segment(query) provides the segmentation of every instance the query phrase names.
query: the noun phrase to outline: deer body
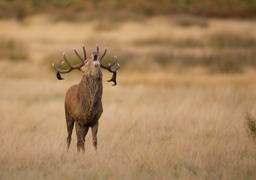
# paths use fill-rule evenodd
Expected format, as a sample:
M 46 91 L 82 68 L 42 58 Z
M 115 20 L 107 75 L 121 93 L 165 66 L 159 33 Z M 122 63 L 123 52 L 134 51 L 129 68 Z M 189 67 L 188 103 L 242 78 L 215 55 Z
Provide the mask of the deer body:
M 68 135 L 67 139 L 68 147 L 70 146 L 72 131 L 75 122 L 77 124 L 76 128 L 78 139 L 77 146 L 78 150 L 84 149 L 84 145 L 85 137 L 88 131 L 89 127 L 96 130 L 92 131 L 93 140 L 93 144 L 96 149 L 97 147 L 97 135 L 98 121 L 103 111 L 102 103 L 101 98 L 102 100 L 102 77 L 100 69 L 95 74 L 89 75 L 85 74 L 79 84 L 71 86 L 69 90 L 67 91 L 65 101 L 65 112 L 67 127 Z
M 99 82 L 99 84 L 95 84 L 93 88 L 93 89 L 88 86 L 86 86 L 86 77 L 83 77 L 81 81 L 78 85 L 74 85 L 70 87 L 66 94 L 65 103 L 65 113 L 67 116 L 71 116 L 75 119 L 81 121 L 85 123 L 91 124 L 92 119 L 99 118 L 102 112 L 102 100 L 101 102 L 102 96 L 102 82 Z M 102 80 L 97 80 L 100 81 Z
M 92 134 L 92 139 L 93 145 L 97 150 L 97 136 L 99 121 L 99 119 L 103 111 L 102 100 L 103 87 L 102 84 L 102 73 L 100 68 L 104 68 L 113 73 L 112 81 L 116 84 L 115 80 L 116 78 L 116 71 L 120 68 L 119 63 L 117 69 L 113 68 L 113 64 L 108 66 L 105 66 L 100 63 L 101 59 L 105 56 L 106 50 L 100 59 L 98 57 L 99 49 L 97 46 L 97 52 L 92 55 L 92 58 L 87 60 L 85 51 L 84 47 L 84 62 L 80 65 L 75 67 L 83 72 L 83 76 L 79 84 L 74 85 L 69 88 L 66 94 L 65 103 L 65 113 L 68 136 L 67 139 L 67 143 L 68 149 L 71 142 L 71 138 L 74 124 L 76 128 L 77 142 L 77 148 L 79 152 L 82 149 L 84 152 L 84 147 L 85 137 L 90 127 L 91 128 Z M 62 79 L 59 73 L 66 73 L 71 71 L 71 68 L 75 69 L 73 65 L 72 67 L 67 60 L 64 53 L 64 58 L 67 64 L 70 65 L 70 69 L 66 70 L 61 70 L 60 67 L 56 67 L 53 65 L 57 72 L 57 78 Z M 82 58 L 75 52 L 82 61 Z

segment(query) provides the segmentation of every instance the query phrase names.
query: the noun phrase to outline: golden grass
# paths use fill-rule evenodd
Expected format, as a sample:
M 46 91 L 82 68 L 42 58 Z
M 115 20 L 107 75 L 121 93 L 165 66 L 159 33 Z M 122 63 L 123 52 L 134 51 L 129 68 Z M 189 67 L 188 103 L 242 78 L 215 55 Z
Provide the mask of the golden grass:
M 239 178 L 246 179 L 255 177 L 255 145 L 247 136 L 244 124 L 243 113 L 247 111 L 255 113 L 253 96 L 256 96 L 256 86 L 252 84 L 241 86 L 220 84 L 212 86 L 202 86 L 181 84 L 169 87 L 140 84 L 136 85 L 124 85 L 120 82 L 119 86 L 114 88 L 106 84 L 103 98 L 104 106 L 104 112 L 100 121 L 99 140 L 99 151 L 95 153 L 91 143 L 91 134 L 89 133 L 86 139 L 86 151 L 83 155 L 76 152 L 76 139 L 74 133 L 70 151 L 66 152 L 66 132 L 64 116 L 63 99 L 65 91 L 72 82 L 58 82 L 44 79 L 39 81 L 34 79 L 1 79 L 2 84 L 0 109 L 2 118 L 0 123 L 1 131 L 0 163 L 1 179 L 13 179 L 17 178 L 32 179 L 50 179 L 54 178 L 81 179 L 87 178 L 98 179 L 139 179 L 202 178 Z
M 256 115 L 255 105 L 256 89 L 255 70 L 248 68 L 241 74 L 209 74 L 204 68 L 198 67 L 189 68 L 184 70 L 173 67 L 166 67 L 164 71 L 155 64 L 151 63 L 151 71 L 140 72 L 146 59 L 138 59 L 139 63 L 127 68 L 123 65 L 118 77 L 118 86 L 113 87 L 105 81 L 103 99 L 104 111 L 100 120 L 99 139 L 99 147 L 97 153 L 93 149 L 90 132 L 86 138 L 86 149 L 84 154 L 76 152 L 76 137 L 74 131 L 70 151 L 66 151 L 66 132 L 63 103 L 66 90 L 71 84 L 76 83 L 81 79 L 78 73 L 64 75 L 65 81 L 57 81 L 54 72 L 49 70 L 52 61 L 57 62 L 61 60 L 61 52 L 70 49 L 90 40 L 89 52 L 93 51 L 93 37 L 96 37 L 95 42 L 105 42 L 109 49 L 109 56 L 117 54 L 122 63 L 130 59 L 122 60 L 119 54 L 119 50 L 135 54 L 153 52 L 165 47 L 134 47 L 132 44 L 137 37 L 146 37 L 164 30 L 169 26 L 164 19 L 160 18 L 161 25 L 144 33 L 140 31 L 136 33 L 126 34 L 132 30 L 143 30 L 142 26 L 134 22 L 123 23 L 119 29 L 93 32 L 90 24 L 51 23 L 41 17 L 36 17 L 38 21 L 30 20 L 23 25 L 8 21 L 1 21 L 0 25 L 7 28 L 15 27 L 16 31 L 5 31 L 7 38 L 11 37 L 24 42 L 28 42 L 29 56 L 28 60 L 23 62 L 11 62 L 7 60 L 0 60 L 0 100 L 0 179 L 176 179 L 255 179 L 256 160 L 255 141 L 251 140 L 246 132 L 244 111 Z M 179 33 L 180 27 L 174 27 L 171 32 L 175 34 L 203 32 L 198 28 L 184 29 Z M 242 32 L 243 27 L 248 25 L 241 22 L 236 22 Z M 209 24 L 215 23 L 220 24 L 225 22 L 211 20 Z M 104 82 L 110 75 L 104 72 Z M 152 19 L 147 21 L 150 25 L 157 20 Z M 227 22 L 232 27 L 234 22 Z M 42 28 L 47 30 L 42 34 Z M 206 34 L 213 29 L 207 29 Z M 4 36 L 1 30 L 0 36 Z M 53 60 L 47 57 L 55 57 Z
M 256 136 L 256 121 L 255 119 L 250 113 L 246 112 L 245 115 L 245 126 L 247 129 L 248 135 L 253 139 L 251 140 L 255 140 Z

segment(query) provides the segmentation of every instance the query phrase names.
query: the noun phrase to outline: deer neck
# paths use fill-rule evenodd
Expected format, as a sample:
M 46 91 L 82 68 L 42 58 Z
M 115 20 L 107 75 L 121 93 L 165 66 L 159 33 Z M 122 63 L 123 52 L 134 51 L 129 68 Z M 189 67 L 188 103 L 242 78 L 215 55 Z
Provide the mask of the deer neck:
M 82 111 L 83 110 L 86 112 L 90 112 L 96 107 L 98 103 L 101 103 L 102 95 L 102 75 L 101 71 L 96 72 L 98 73 L 94 73 L 92 74 L 90 73 L 84 74 L 82 79 L 79 84 L 78 89 L 78 95 L 77 93 L 78 100 L 80 103 Z

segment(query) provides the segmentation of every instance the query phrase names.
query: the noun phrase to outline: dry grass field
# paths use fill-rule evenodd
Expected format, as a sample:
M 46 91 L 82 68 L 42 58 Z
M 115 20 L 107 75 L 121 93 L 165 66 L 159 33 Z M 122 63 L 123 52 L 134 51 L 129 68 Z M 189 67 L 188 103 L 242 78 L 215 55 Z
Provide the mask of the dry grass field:
M 35 16 L 22 21 L 0 20 L 0 85 L 0 179 L 256 179 L 256 140 L 247 131 L 245 118 L 246 112 L 256 116 L 256 50 L 256 21 L 205 19 L 182 17 L 160 17 L 113 22 L 106 19 L 100 21 L 96 19 L 72 22 L 59 20 L 46 16 Z M 66 151 L 66 128 L 64 116 L 64 96 L 68 87 L 80 81 L 81 76 L 78 72 L 64 75 L 65 81 L 58 81 L 50 66 L 52 62 L 59 63 L 62 59 L 62 52 L 67 51 L 68 56 L 72 57 L 72 48 L 81 49 L 81 45 L 85 44 L 89 53 L 93 51 L 97 42 L 101 48 L 108 47 L 107 62 L 113 55 L 117 55 L 122 67 L 118 75 L 118 85 L 113 87 L 105 81 L 111 76 L 104 72 L 103 114 L 100 120 L 100 126 L 98 135 L 99 143 L 98 152 L 94 151 L 91 141 L 91 134 L 86 135 L 86 153 L 76 153 L 76 137 L 74 132 L 70 150 Z

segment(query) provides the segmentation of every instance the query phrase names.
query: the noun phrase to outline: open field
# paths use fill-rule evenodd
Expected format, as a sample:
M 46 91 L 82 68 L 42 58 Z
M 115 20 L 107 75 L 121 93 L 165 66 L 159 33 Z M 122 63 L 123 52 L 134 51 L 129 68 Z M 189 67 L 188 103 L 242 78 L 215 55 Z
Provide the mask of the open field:
M 0 21 L 0 73 L 0 143 L 0 179 L 176 179 L 256 179 L 256 142 L 247 132 L 245 125 L 245 112 L 256 115 L 255 103 L 256 99 L 256 50 L 256 22 L 252 21 L 225 20 L 182 17 L 158 17 L 133 21 L 113 22 L 105 19 L 101 22 L 96 19 L 76 22 L 56 21 L 50 16 L 34 16 L 23 21 L 5 20 Z M 97 42 L 101 48 L 108 47 L 107 61 L 116 54 L 122 66 L 118 76 L 118 86 L 113 87 L 105 81 L 111 76 L 104 72 L 104 90 L 103 99 L 104 111 L 100 120 L 99 137 L 99 151 L 95 152 L 92 146 L 90 132 L 86 138 L 86 149 L 84 154 L 76 153 L 76 137 L 74 132 L 70 151 L 66 151 L 66 132 L 63 103 L 66 90 L 72 84 L 77 83 L 80 79 L 79 73 L 64 75 L 65 81 L 58 81 L 50 67 L 52 62 L 62 62 L 62 51 L 67 51 L 69 57 L 72 57 L 72 47 L 81 48 L 81 44 L 86 44 L 89 54 Z

